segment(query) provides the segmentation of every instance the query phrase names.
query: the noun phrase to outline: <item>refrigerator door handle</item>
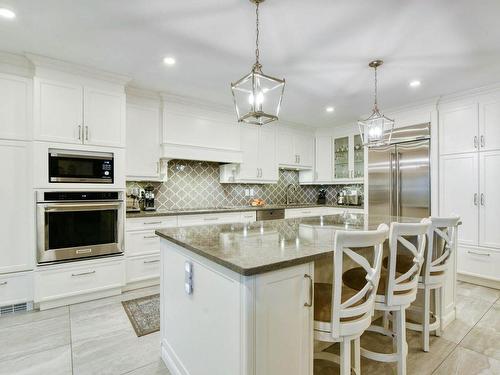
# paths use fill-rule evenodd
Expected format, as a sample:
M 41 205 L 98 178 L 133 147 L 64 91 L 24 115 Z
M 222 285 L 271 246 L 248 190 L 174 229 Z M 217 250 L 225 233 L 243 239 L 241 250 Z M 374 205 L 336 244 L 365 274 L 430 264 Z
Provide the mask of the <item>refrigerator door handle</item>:
M 396 191 L 394 186 L 395 182 L 394 174 L 395 170 L 395 164 L 394 162 L 395 158 L 395 154 L 391 152 L 390 156 L 390 160 L 389 164 L 390 168 L 390 179 L 389 183 L 391 188 L 390 189 L 389 196 L 390 208 L 390 214 L 395 217 L 395 212 L 394 207 L 395 209 L 394 200 L 394 195 Z

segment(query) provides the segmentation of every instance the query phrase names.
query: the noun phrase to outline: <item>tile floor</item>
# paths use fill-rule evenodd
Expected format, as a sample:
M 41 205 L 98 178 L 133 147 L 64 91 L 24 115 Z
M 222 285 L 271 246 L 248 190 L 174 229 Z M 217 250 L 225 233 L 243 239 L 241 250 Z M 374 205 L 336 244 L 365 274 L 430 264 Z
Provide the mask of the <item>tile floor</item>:
M 0 317 L 0 375 L 89 374 L 170 375 L 159 357 L 159 332 L 138 339 L 121 305 L 121 301 L 158 293 L 157 286 L 129 292 L 113 297 L 40 312 L 32 312 Z M 500 374 L 500 291 L 459 282 L 458 289 L 457 320 L 450 325 L 441 337 L 431 337 L 431 353 L 423 353 L 420 349 L 420 334 L 408 331 L 409 355 L 408 360 L 408 373 L 421 375 L 430 374 L 452 374 L 463 375 L 486 374 Z M 394 374 L 394 366 L 362 359 L 362 374 Z M 317 361 L 315 365 L 315 375 L 338 374 L 338 367 Z M 380 347 L 384 339 L 379 336 L 364 335 L 362 345 L 370 347 L 374 342 Z

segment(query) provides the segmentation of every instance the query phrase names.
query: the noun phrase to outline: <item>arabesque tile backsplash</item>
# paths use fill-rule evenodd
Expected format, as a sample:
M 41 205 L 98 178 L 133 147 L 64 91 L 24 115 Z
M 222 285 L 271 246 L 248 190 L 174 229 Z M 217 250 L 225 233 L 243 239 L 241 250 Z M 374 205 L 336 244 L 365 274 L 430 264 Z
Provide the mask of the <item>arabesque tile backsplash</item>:
M 296 192 L 293 196 L 295 202 L 304 203 L 316 203 L 318 194 L 322 186 L 318 185 L 307 185 L 299 186 L 299 172 L 290 170 L 279 170 L 279 181 L 275 184 L 262 185 L 254 184 L 220 184 L 219 179 L 219 164 L 212 162 L 177 160 L 171 160 L 168 165 L 168 180 L 164 182 L 127 182 L 127 192 L 133 187 L 144 187 L 151 184 L 155 190 L 157 208 L 166 210 L 181 209 L 207 208 L 249 205 L 251 198 L 261 198 L 268 204 L 284 204 L 286 200 L 286 189 L 289 184 L 293 184 L 297 186 Z M 335 204 L 338 192 L 345 185 L 328 185 L 323 187 L 326 191 L 327 204 Z M 253 189 L 254 197 L 245 197 L 245 189 Z M 363 185 L 351 185 L 357 188 L 363 193 Z

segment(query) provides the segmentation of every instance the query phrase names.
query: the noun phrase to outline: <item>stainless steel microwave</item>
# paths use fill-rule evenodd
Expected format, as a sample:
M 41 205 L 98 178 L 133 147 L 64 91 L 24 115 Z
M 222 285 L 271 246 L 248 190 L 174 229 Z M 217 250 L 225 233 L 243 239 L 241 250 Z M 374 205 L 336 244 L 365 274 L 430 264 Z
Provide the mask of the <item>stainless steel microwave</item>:
M 63 150 L 49 149 L 48 158 L 48 171 L 50 183 L 95 183 L 112 184 L 114 180 L 114 159 L 112 153 L 90 152 L 83 151 Z

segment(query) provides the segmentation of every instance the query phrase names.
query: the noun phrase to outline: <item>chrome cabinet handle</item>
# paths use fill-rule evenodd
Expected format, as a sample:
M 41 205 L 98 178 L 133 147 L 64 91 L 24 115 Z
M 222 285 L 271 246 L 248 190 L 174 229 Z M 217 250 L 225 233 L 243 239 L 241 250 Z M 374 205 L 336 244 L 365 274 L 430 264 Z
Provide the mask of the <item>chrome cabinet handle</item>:
M 86 272 L 74 274 L 71 275 L 74 277 L 86 275 L 94 274 L 97 272 L 94 270 L 92 271 Z
M 474 200 L 473 198 L 474 204 L 476 207 L 478 204 L 478 195 L 476 192 L 474 195 Z
M 82 126 L 80 125 L 78 125 L 78 140 L 82 140 Z
M 6 281 L 2 281 L 4 282 L 0 282 L 0 286 L 3 286 L 8 284 L 8 282 Z
M 485 198 L 484 193 L 481 193 L 480 200 L 481 205 L 484 206 L 485 204 Z
M 158 222 L 145 222 L 142 224 L 146 225 L 150 225 L 161 224 L 161 221 L 156 221 Z
M 89 130 L 88 126 L 85 126 L 85 140 L 88 141 L 89 139 Z
M 218 217 L 213 217 L 215 218 L 204 218 L 204 221 L 215 221 L 219 219 Z
M 485 139 L 484 135 L 481 135 L 480 139 L 480 143 L 481 147 L 483 147 L 484 149 L 485 145 Z
M 143 261 L 144 264 L 148 264 L 157 263 L 161 261 L 159 260 L 151 260 L 149 261 Z
M 156 235 L 152 235 L 150 236 L 143 236 L 144 239 L 154 239 L 158 237 Z
M 259 175 L 259 168 L 256 169 L 257 173 L 256 176 L 258 179 Z
M 474 136 L 474 148 L 478 148 L 478 137 L 476 136 Z
M 298 161 L 299 165 L 301 161 L 301 157 L 299 154 L 298 156 Z
M 304 306 L 307 307 L 312 307 L 313 305 L 313 280 L 311 276 L 307 274 L 304 274 L 304 278 L 308 279 L 309 281 L 309 302 L 304 303 Z
M 486 256 L 488 257 L 492 255 L 489 253 L 482 253 L 469 250 L 466 252 L 469 254 L 482 256 Z

